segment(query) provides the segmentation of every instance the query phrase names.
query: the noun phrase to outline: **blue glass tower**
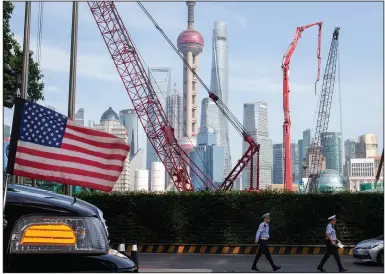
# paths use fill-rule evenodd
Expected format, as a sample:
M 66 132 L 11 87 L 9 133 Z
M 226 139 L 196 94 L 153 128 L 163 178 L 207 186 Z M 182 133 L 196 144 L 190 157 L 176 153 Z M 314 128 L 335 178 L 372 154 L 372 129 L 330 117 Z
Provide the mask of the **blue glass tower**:
M 224 148 L 217 146 L 217 137 L 213 128 L 209 127 L 201 127 L 200 131 L 197 137 L 197 145 L 194 150 L 190 153 L 190 157 L 193 162 L 198 166 L 201 171 L 209 177 L 212 182 L 218 186 L 224 181 L 224 175 L 225 157 Z M 191 172 L 191 178 L 193 186 L 196 191 L 202 190 L 206 189 L 204 185 L 202 185 L 201 180 L 196 176 L 194 172 Z

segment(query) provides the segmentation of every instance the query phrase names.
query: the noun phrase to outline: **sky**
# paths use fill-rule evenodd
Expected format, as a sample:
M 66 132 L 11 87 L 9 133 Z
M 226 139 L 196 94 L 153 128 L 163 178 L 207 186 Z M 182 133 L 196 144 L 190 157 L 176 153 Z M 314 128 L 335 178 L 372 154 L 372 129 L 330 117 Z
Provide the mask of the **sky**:
M 205 46 L 201 55 L 198 74 L 209 87 L 211 67 L 212 30 L 215 21 L 222 21 L 228 24 L 229 108 L 239 120 L 243 122 L 243 103 L 263 101 L 268 105 L 269 136 L 274 143 L 282 143 L 283 109 L 282 94 L 282 58 L 295 33 L 297 27 L 319 21 L 323 22 L 321 55 L 322 59 L 321 78 L 315 95 L 314 84 L 317 73 L 317 42 L 318 26 L 304 31 L 291 60 L 290 81 L 290 102 L 293 142 L 302 139 L 303 130 L 315 127 L 315 114 L 324 71 L 334 28 L 340 26 L 339 49 L 340 75 L 337 74 L 328 132 L 340 131 L 339 93 L 342 100 L 342 129 L 344 139 L 357 139 L 360 134 L 371 133 L 378 135 L 379 154 L 383 146 L 383 19 L 383 2 L 198 2 L 195 7 L 195 26 L 205 39 Z M 91 120 L 98 124 L 103 112 L 111 106 L 117 113 L 122 109 L 131 108 L 132 105 L 92 16 L 87 3 L 80 1 L 79 6 L 76 94 L 76 109 L 85 108 L 85 123 Z M 40 104 L 54 106 L 61 114 L 67 114 L 68 96 L 72 2 L 44 2 L 43 36 L 41 50 L 41 68 L 44 75 L 45 88 L 44 93 L 45 101 Z M 163 66 L 172 68 L 172 81 L 181 94 L 183 81 L 183 63 L 135 2 L 117 2 L 117 7 L 127 29 L 147 66 Z M 178 36 L 187 26 L 187 7 L 185 2 L 142 3 L 175 45 Z M 15 8 L 11 20 L 11 28 L 19 42 L 23 42 L 24 2 L 14 2 Z M 233 164 L 241 157 L 242 139 L 230 124 L 231 151 Z M 32 2 L 30 49 L 35 50 L 37 46 L 38 2 Z M 6 109 L 4 113 L 4 123 L 11 125 L 13 111 Z M 201 85 L 199 91 L 199 102 L 208 95 Z

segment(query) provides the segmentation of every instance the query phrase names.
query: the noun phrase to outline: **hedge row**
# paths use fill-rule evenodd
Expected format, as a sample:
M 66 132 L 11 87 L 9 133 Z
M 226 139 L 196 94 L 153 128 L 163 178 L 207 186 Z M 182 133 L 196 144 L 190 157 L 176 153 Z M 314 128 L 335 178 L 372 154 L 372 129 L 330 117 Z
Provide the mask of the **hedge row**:
M 377 193 L 365 193 L 315 194 L 274 193 L 270 192 L 258 193 L 235 192 L 223 193 L 200 192 L 196 193 L 175 193 L 171 192 L 162 194 L 134 192 L 109 194 L 97 193 L 81 193 L 78 197 L 99 207 L 104 213 L 112 243 L 130 242 L 135 241 L 139 243 L 172 243 L 195 244 L 249 244 L 253 242 L 256 230 L 261 220 L 261 215 L 267 212 L 271 213 L 271 226 L 270 231 L 272 244 L 324 244 L 325 227 L 329 216 L 336 214 L 338 218 L 337 227 L 337 236 L 345 244 L 354 244 L 362 240 L 382 235 L 384 228 L 384 195 Z

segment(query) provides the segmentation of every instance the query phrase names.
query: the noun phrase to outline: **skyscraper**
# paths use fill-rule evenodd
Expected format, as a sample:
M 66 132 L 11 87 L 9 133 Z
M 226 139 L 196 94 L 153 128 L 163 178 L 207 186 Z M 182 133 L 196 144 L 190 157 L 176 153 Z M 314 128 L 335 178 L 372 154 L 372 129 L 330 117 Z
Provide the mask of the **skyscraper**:
M 150 79 L 150 81 L 153 87 L 158 99 L 160 102 L 163 109 L 167 112 L 166 101 L 166 97 L 170 94 L 171 90 L 171 68 L 165 67 L 159 67 L 151 66 L 148 68 L 148 72 Z M 145 138 L 147 141 L 146 149 L 142 150 L 146 155 L 146 169 L 148 169 L 151 175 L 151 167 L 153 162 L 159 162 L 158 156 L 155 150 L 150 142 Z M 151 176 L 149 176 L 149 183 L 151 186 Z M 152 119 L 156 119 L 156 117 L 152 116 Z M 149 110 L 151 114 L 151 106 Z
M 299 179 L 299 150 L 298 145 L 296 142 L 292 142 L 291 145 L 292 163 L 292 175 L 293 183 L 298 183 Z
M 210 90 L 215 94 L 228 106 L 228 52 L 227 29 L 227 24 L 223 22 L 214 22 L 213 37 L 212 60 L 211 81 Z M 218 109 L 219 113 L 219 129 L 220 141 L 219 145 L 224 148 L 225 156 L 225 177 L 232 170 L 232 166 L 230 150 L 229 135 L 229 127 L 227 118 Z
M 135 110 L 133 109 L 124 109 L 119 112 L 119 120 L 122 125 L 126 128 L 128 137 L 128 142 L 130 145 L 130 158 L 132 162 L 135 155 L 141 149 L 141 158 L 140 163 L 138 169 L 146 169 L 146 162 L 147 140 L 147 136 Z M 133 170 L 131 175 L 134 175 L 135 170 Z
M 264 102 L 257 102 L 253 103 L 244 103 L 243 125 L 248 134 L 261 146 L 260 151 L 260 189 L 265 189 L 271 184 L 272 174 L 272 161 L 273 155 L 272 144 L 271 140 L 268 136 L 268 117 L 267 104 Z M 244 168 L 242 178 L 243 188 L 250 186 L 250 165 L 248 165 Z M 245 153 L 249 146 L 248 142 L 243 142 L 243 153 Z M 255 154 L 253 161 L 253 169 L 256 170 L 257 161 L 257 157 Z M 256 186 L 256 175 L 254 171 L 253 185 L 254 189 Z
M 273 147 L 273 184 L 283 184 L 284 182 L 284 168 L 283 149 L 283 145 L 281 144 L 274 144 Z
M 298 163 L 299 167 L 298 166 L 299 174 L 299 179 L 303 178 L 302 174 L 303 172 L 303 161 L 304 155 L 303 144 L 303 140 L 301 139 L 299 140 L 298 141 L 298 151 L 299 165 Z
M 183 137 L 183 129 L 181 125 L 182 122 L 183 112 L 182 97 L 174 86 L 174 88 L 172 92 L 167 98 L 167 102 L 166 106 L 167 106 L 166 114 L 169 120 L 171 125 L 174 129 L 174 133 L 177 140 L 178 140 Z
M 350 160 L 353 159 L 358 158 L 356 152 L 356 147 L 358 147 L 357 143 L 355 140 L 347 139 L 349 140 L 345 140 L 344 144 L 345 156 L 345 162 L 343 174 L 345 177 L 349 176 L 349 172 Z
M 75 122 L 79 124 L 84 126 L 84 110 L 85 109 L 81 108 L 76 112 L 74 119 L 75 117 Z
M 366 158 L 378 156 L 378 143 L 377 136 L 373 134 L 365 134 L 361 136 L 359 136 L 358 147 L 357 156 L 360 158 Z
M 303 137 L 302 141 L 303 147 L 303 152 L 304 158 L 305 158 L 309 151 L 307 150 L 310 148 L 311 144 L 311 133 L 310 129 L 306 129 L 308 130 L 303 131 Z
M 220 125 L 219 112 L 220 112 L 217 106 L 210 98 L 207 97 L 202 99 L 201 114 L 201 122 L 200 127 L 209 127 L 213 128 L 217 136 L 218 140 L 217 144 L 219 145 L 220 143 Z
M 341 133 L 337 132 L 323 132 L 325 133 L 321 133 L 321 143 L 323 155 L 325 156 L 326 160 L 326 169 L 330 169 L 338 171 L 340 173 L 342 173 L 341 149 L 342 143 Z
M 197 129 L 198 121 L 198 83 L 197 79 L 186 65 L 184 63 L 183 68 L 183 127 L 185 131 L 184 136 L 180 141 L 181 146 L 188 154 L 196 144 L 196 140 L 195 138 L 198 132 L 198 127 Z M 183 54 L 189 65 L 189 66 L 193 68 L 195 72 L 198 72 L 198 64 L 199 54 L 203 51 L 204 43 L 202 35 L 194 29 L 194 11 L 195 1 L 187 1 L 188 11 L 187 30 L 183 31 L 178 37 L 177 44 L 179 51 Z
M 190 152 L 190 158 L 199 168 L 216 186 L 220 186 L 224 179 L 224 151 L 223 147 L 217 146 L 217 138 L 215 132 L 213 128 L 204 126 L 200 128 L 200 131 L 197 137 L 197 145 L 194 151 Z M 205 187 L 195 173 L 192 172 L 191 175 L 192 184 L 194 185 L 194 189 L 197 190 L 205 189 Z

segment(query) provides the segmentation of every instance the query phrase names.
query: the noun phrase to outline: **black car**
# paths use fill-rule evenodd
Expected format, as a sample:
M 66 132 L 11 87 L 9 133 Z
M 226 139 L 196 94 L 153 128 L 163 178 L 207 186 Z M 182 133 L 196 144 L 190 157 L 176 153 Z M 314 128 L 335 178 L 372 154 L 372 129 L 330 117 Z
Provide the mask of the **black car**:
M 4 272 L 17 272 L 21 273 L 32 272 L 138 272 L 138 267 L 129 257 L 109 248 L 108 232 L 102 211 L 95 206 L 79 199 L 31 187 L 12 184 L 8 185 L 4 215 L 3 240 Z

